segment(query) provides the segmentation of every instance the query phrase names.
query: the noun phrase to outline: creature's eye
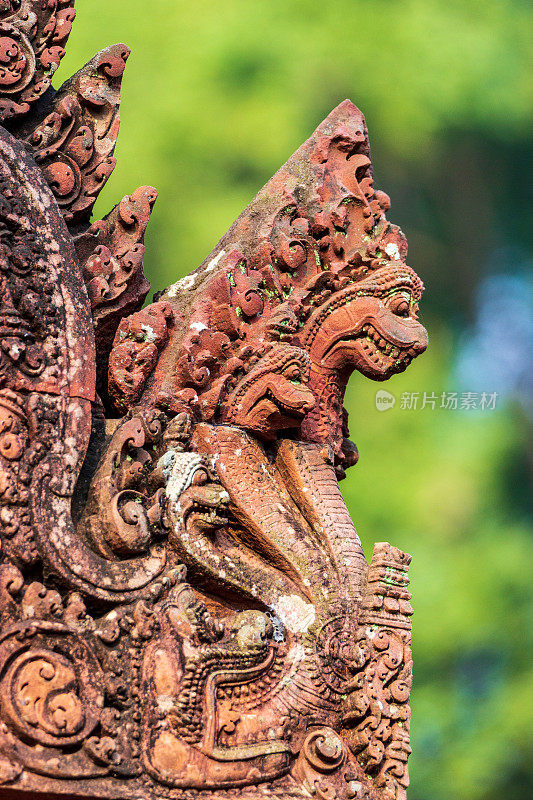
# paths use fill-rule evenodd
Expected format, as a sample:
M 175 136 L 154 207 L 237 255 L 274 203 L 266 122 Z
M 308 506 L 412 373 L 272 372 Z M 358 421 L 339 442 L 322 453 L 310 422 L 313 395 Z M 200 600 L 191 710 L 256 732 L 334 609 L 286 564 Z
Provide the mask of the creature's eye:
M 205 485 L 208 481 L 208 475 L 206 471 L 202 469 L 198 469 L 194 474 L 192 481 L 192 485 Z
M 290 364 L 283 372 L 284 377 L 291 381 L 300 382 L 302 377 L 301 370 L 297 364 Z
M 411 302 L 411 297 L 409 293 L 405 292 L 400 292 L 393 295 L 390 299 L 388 305 L 392 312 L 396 315 L 402 317 L 408 317 L 410 312 Z

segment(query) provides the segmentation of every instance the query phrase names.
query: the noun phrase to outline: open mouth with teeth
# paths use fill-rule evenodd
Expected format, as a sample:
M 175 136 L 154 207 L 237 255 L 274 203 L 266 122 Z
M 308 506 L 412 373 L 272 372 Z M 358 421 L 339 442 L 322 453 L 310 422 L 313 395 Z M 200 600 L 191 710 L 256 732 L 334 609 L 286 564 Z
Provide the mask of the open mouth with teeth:
M 227 499 L 218 492 L 212 498 L 208 494 L 198 490 L 192 489 L 194 496 L 190 496 L 186 501 L 182 513 L 184 523 L 193 516 L 196 524 L 203 528 L 216 528 L 224 525 L 228 523 L 227 504 Z
M 417 355 L 418 351 L 412 346 L 407 348 L 398 346 L 385 339 L 381 333 L 370 324 L 365 324 L 356 338 L 360 340 L 364 353 L 368 360 L 374 362 L 378 367 L 391 369 L 392 366 L 395 371 L 400 371 L 405 369 Z
M 199 505 L 190 510 L 189 515 L 194 514 L 196 522 L 204 527 L 219 527 L 228 523 L 228 518 L 226 514 L 222 514 L 213 509 L 208 509 Z
M 421 348 L 416 346 L 416 340 L 401 344 L 392 337 L 390 339 L 380 330 L 371 323 L 366 323 L 355 333 L 343 336 L 343 338 L 335 341 L 328 347 L 323 357 L 324 361 L 332 358 L 336 360 L 346 358 L 348 350 L 351 354 L 350 360 L 354 359 L 360 371 L 375 380 L 383 380 L 395 373 L 403 372 L 420 352 Z
M 417 319 L 419 292 L 415 297 L 412 290 L 412 279 L 405 266 L 405 273 L 384 282 L 384 278 L 378 281 L 378 271 L 372 276 L 376 286 L 370 286 L 367 293 L 361 290 L 347 289 L 332 295 L 310 317 L 299 339 L 310 354 L 315 373 L 324 370 L 330 374 L 336 371 L 344 376 L 343 381 L 355 369 L 372 380 L 382 381 L 406 369 L 414 358 L 427 348 L 427 332 Z

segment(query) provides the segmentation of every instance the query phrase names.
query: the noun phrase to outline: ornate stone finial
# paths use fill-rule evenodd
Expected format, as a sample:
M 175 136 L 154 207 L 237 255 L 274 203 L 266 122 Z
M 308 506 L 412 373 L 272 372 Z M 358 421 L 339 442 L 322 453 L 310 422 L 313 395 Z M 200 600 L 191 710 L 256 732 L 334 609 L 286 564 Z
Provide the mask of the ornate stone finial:
M 380 382 L 401 371 L 427 346 L 427 334 L 417 318 L 423 283 L 406 263 L 406 242 L 400 230 L 386 220 L 389 198 L 374 188 L 367 131 L 362 113 L 348 100 L 338 106 L 259 193 L 201 265 L 142 309 L 149 287 L 142 270 L 143 237 L 157 193 L 147 186 L 122 199 L 102 221 L 90 222 L 94 201 L 113 169 L 121 78 L 129 50 L 121 44 L 104 50 L 56 93 L 49 83 L 73 17 L 71 0 L 1 2 L 0 105 L 8 129 L 0 132 L 0 797 L 84 794 L 91 797 L 224 798 L 238 790 L 241 797 L 403 799 L 408 782 L 411 606 L 407 574 L 410 557 L 388 544 L 377 544 L 369 566 L 337 482 L 357 460 L 342 400 L 352 372 Z

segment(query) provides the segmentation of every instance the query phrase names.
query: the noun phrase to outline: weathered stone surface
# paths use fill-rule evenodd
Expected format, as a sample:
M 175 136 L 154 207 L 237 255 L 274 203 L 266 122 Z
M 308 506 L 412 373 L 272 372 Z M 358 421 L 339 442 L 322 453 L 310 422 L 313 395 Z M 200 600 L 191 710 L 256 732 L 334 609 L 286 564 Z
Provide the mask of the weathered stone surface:
M 157 194 L 153 187 L 143 186 L 122 200 L 103 220 L 95 222 L 74 239 L 79 262 L 89 295 L 91 305 L 96 344 L 97 384 L 100 397 L 107 398 L 107 378 L 109 354 L 116 331 L 123 317 L 140 309 L 150 289 L 150 285 L 143 273 L 144 235 Z
M 35 126 L 32 120 L 25 121 L 25 139 L 51 188 L 67 223 L 71 228 L 88 223 L 94 203 L 116 165 L 113 155 L 120 123 L 119 110 L 121 80 L 130 51 L 124 44 L 118 44 L 107 48 L 99 53 L 44 104 L 40 111 L 41 120 Z
M 143 235 L 157 193 L 148 186 L 123 199 L 105 220 L 90 225 L 90 208 L 114 164 L 119 84 L 127 51 L 121 45 L 103 52 L 61 89 L 31 110 L 22 93 L 6 109 L 26 118 L 9 133 L 0 129 L 0 702 L 0 797 L 170 798 L 303 797 L 403 800 L 408 785 L 410 654 L 409 556 L 387 543 L 377 544 L 369 566 L 337 484 L 357 458 L 342 400 L 352 372 L 381 381 L 402 370 L 427 347 L 427 334 L 416 318 L 423 286 L 407 262 L 403 233 L 385 219 L 390 200 L 373 186 L 368 138 L 363 116 L 349 100 L 337 107 L 253 200 L 200 267 L 141 310 L 148 286 L 142 271 Z

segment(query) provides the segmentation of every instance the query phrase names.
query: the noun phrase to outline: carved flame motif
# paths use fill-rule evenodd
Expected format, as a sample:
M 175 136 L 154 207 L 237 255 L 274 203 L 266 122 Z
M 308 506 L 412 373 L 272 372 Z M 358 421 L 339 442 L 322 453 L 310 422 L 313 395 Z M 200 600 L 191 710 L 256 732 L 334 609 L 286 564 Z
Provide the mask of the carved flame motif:
M 408 781 L 411 656 L 407 555 L 386 543 L 377 544 L 369 566 L 337 483 L 358 459 L 342 401 L 352 372 L 380 382 L 404 370 L 427 346 L 427 333 L 417 319 L 423 284 L 406 262 L 406 241 L 400 230 L 386 220 L 389 197 L 374 188 L 367 130 L 362 114 L 349 100 L 340 104 L 259 193 L 199 268 L 141 309 L 149 287 L 142 271 L 143 237 L 157 193 L 145 186 L 122 200 L 105 219 L 91 223 L 91 207 L 113 169 L 121 78 L 129 51 L 122 44 L 103 51 L 57 92 L 48 88 L 73 16 L 70 0 L 0 2 L 0 108 L 10 129 L 0 134 L 0 719 L 0 781 L 16 791 L 155 798 L 226 797 L 228 789 L 252 797 L 404 800 Z

